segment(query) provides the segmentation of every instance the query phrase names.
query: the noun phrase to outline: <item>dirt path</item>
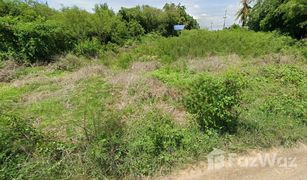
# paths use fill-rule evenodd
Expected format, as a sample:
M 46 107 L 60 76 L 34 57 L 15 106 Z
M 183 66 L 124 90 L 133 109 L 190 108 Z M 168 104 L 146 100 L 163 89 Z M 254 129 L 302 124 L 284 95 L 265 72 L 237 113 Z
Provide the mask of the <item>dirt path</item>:
M 225 167 L 221 169 L 212 170 L 208 170 L 207 162 L 201 163 L 194 167 L 181 171 L 169 176 L 160 179 L 177 180 L 307 180 L 307 146 L 301 145 L 299 148 L 290 150 L 288 149 L 284 149 L 272 150 L 268 152 L 253 152 L 246 156 L 241 156 L 236 158 L 237 162 L 243 159 L 253 159 L 254 157 L 258 157 L 261 153 L 262 157 L 266 156 L 271 158 L 277 157 L 274 162 L 273 160 L 271 166 L 267 164 L 266 167 L 261 166 L 261 163 L 256 163 L 256 167 L 242 167 L 238 166 Z

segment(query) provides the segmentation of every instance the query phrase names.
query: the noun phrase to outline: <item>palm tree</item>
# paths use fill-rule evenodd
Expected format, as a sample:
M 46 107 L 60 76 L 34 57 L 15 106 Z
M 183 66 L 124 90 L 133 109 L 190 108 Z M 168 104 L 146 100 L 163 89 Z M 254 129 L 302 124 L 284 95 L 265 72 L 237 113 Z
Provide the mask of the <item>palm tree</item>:
M 248 18 L 249 13 L 251 9 L 251 6 L 248 4 L 250 4 L 252 0 L 241 0 L 241 2 L 243 6 L 237 13 L 237 15 L 236 19 L 239 19 L 242 24 L 243 27 L 246 26 Z

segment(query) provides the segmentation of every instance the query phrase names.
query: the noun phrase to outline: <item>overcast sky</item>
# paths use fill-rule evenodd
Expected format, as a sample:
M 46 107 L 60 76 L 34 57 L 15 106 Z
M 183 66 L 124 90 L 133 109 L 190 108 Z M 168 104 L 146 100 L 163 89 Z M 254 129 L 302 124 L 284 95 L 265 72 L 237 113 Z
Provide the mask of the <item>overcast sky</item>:
M 120 0 L 40 0 L 43 1 L 47 1 L 50 7 L 54 8 L 59 9 L 63 6 L 73 6 L 75 5 L 83 9 L 90 11 L 92 11 L 95 4 L 103 3 L 107 3 L 113 10 L 117 12 L 121 7 L 133 7 L 137 5 L 144 5 L 144 4 L 160 8 L 162 8 L 164 4 L 172 2 L 177 4 L 180 3 L 186 7 L 189 14 L 193 16 L 197 19 L 202 28 L 210 28 L 213 22 L 213 29 L 221 29 L 223 26 L 223 18 L 225 14 L 225 10 L 227 9 L 227 13 L 226 26 L 229 26 L 235 23 L 235 15 L 237 11 L 240 6 L 240 0 L 171 0 L 173 1 L 165 0 L 124 0 L 126 1 Z

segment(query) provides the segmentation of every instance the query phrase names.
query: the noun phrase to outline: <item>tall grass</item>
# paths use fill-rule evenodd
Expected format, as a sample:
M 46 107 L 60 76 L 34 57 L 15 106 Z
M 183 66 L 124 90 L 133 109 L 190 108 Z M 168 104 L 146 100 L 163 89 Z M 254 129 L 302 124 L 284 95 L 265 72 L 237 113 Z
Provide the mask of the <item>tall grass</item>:
M 181 58 L 187 58 L 204 57 L 217 55 L 220 56 L 232 54 L 236 54 L 243 57 L 254 57 L 277 53 L 290 54 L 298 56 L 304 56 L 304 46 L 300 46 L 301 42 L 298 42 L 290 37 L 280 35 L 273 33 L 254 32 L 243 29 L 233 29 L 231 30 L 217 31 L 197 30 L 185 31 L 178 37 L 165 38 L 161 37 L 157 37 L 154 39 L 147 39 L 147 43 L 141 45 L 132 51 L 127 53 L 122 54 L 118 64 L 123 67 L 129 67 L 126 65 L 136 60 L 145 60 L 144 55 L 151 57 L 155 57 L 162 62 L 166 63 L 173 62 Z

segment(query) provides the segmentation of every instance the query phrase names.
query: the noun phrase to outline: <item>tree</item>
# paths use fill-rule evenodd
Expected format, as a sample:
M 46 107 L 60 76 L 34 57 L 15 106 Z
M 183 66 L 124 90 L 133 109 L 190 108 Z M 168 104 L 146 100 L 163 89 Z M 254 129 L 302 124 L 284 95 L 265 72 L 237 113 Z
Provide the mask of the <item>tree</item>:
M 104 49 L 105 45 L 110 44 L 123 45 L 127 39 L 136 39 L 147 33 L 156 32 L 166 36 L 174 35 L 173 25 L 178 24 L 185 24 L 187 29 L 193 29 L 198 27 L 197 21 L 192 16 L 188 15 L 184 6 L 172 4 L 166 4 L 164 9 L 159 9 L 145 5 L 132 8 L 123 8 L 117 13 L 110 9 L 107 4 L 99 4 L 95 6 L 93 13 L 76 7 L 65 7 L 60 10 L 56 10 L 49 7 L 47 3 L 41 3 L 36 0 L 0 0 L 0 60 L 4 60 L 13 58 L 17 60 L 30 62 L 51 60 L 53 56 L 70 51 L 77 52 L 91 52 L 86 54 L 98 54 L 92 51 Z
M 137 27 L 136 22 L 139 23 L 146 33 L 157 32 L 165 36 L 168 36 L 176 34 L 173 28 L 175 24 L 181 24 L 185 25 L 186 29 L 198 29 L 199 26 L 196 20 L 186 12 L 186 8 L 179 4 L 177 5 L 173 3 L 166 3 L 162 10 L 157 8 L 152 7 L 147 5 L 134 7 L 135 8 L 122 8 L 118 13 L 122 20 L 126 21 L 129 26 L 134 25 L 132 26 Z
M 299 39 L 306 37 L 307 25 L 307 5 L 306 0 L 258 0 L 252 9 L 249 15 L 248 26 L 251 29 L 257 31 L 273 31 L 275 30 L 284 34 L 287 34 Z
M 247 24 L 248 16 L 250 12 L 251 8 L 251 6 L 249 5 L 251 2 L 251 0 L 241 0 L 242 6 L 242 7 L 237 13 L 237 18 L 236 16 L 237 21 L 239 19 L 242 24 L 242 25 L 244 28 Z
M 159 27 L 163 22 L 163 17 L 162 17 L 164 12 L 160 9 L 159 9 L 146 5 L 142 6 L 138 6 L 133 8 L 122 8 L 119 12 L 119 16 L 125 21 L 129 24 L 137 22 L 141 25 L 145 32 L 146 33 L 154 32 L 159 31 Z
M 164 18 L 166 22 L 167 32 L 168 35 L 173 35 L 177 33 L 173 30 L 174 25 L 179 24 L 185 25 L 185 28 L 188 29 L 199 29 L 199 26 L 196 20 L 186 12 L 186 8 L 180 4 L 176 5 L 173 3 L 169 4 L 167 2 L 163 8 L 163 9 L 165 13 L 165 18 Z
M 77 7 L 70 7 L 68 8 L 63 8 L 61 12 L 51 17 L 49 20 L 55 24 L 58 24 L 62 29 L 70 34 L 77 40 L 83 39 L 87 38 L 92 35 L 92 33 L 93 29 L 91 24 L 93 20 L 92 19 L 92 14 L 88 12 Z

